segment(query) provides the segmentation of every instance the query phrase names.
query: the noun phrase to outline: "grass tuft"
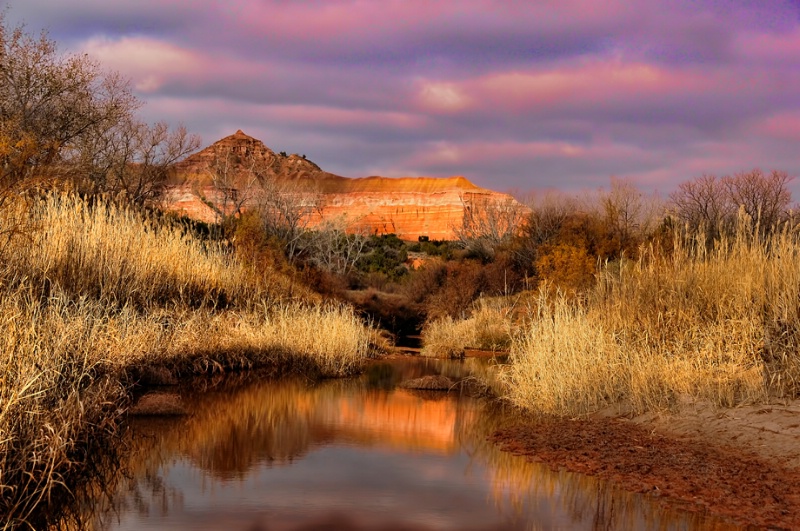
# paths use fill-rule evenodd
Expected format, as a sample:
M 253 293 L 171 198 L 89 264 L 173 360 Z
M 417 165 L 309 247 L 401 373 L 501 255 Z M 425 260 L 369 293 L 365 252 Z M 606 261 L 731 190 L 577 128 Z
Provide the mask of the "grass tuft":
M 434 320 L 426 324 L 422 332 L 423 346 L 421 355 L 433 357 L 456 358 L 463 356 L 466 348 L 494 351 L 507 350 L 511 344 L 511 338 L 514 330 L 513 317 L 516 305 L 506 299 L 499 298 L 477 300 L 468 318 L 459 320 L 446 316 Z
M 543 287 L 531 316 L 522 333 L 513 342 L 504 391 L 517 405 L 561 415 L 583 415 L 611 404 L 628 403 L 634 412 L 671 408 L 684 398 L 708 400 L 722 407 L 762 401 L 770 395 L 796 396 L 800 388 L 800 359 L 797 348 L 800 337 L 800 244 L 797 235 L 788 231 L 780 232 L 767 241 L 753 240 L 743 231 L 733 239 L 723 240 L 708 250 L 703 237 L 675 238 L 676 244 L 668 253 L 654 248 L 644 249 L 639 260 L 600 270 L 596 286 L 582 298 L 569 298 Z

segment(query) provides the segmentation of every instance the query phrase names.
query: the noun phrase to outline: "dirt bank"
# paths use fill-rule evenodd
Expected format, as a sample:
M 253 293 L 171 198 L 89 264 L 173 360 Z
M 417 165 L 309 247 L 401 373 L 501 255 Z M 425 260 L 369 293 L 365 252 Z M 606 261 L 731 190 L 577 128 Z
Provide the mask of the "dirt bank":
M 615 416 L 615 412 L 607 411 L 587 419 L 574 420 L 551 418 L 530 419 L 523 424 L 497 431 L 492 437 L 504 450 L 571 471 L 605 478 L 627 490 L 646 493 L 661 498 L 665 503 L 720 516 L 739 524 L 763 527 L 800 529 L 800 401 L 719 410 L 704 404 L 686 404 L 676 413 L 649 414 L 631 418 Z

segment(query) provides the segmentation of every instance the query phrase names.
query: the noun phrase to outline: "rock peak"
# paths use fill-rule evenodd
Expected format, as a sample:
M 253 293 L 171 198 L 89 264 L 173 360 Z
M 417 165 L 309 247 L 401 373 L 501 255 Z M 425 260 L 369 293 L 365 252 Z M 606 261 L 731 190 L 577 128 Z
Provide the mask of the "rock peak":
M 217 142 L 220 142 L 227 139 L 232 140 L 248 140 L 252 141 L 256 140 L 255 138 L 250 136 L 245 133 L 239 128 L 234 134 L 227 137 Z
M 275 153 L 258 139 L 248 136 L 241 129 L 188 157 L 176 165 L 167 202 L 172 210 L 181 211 L 207 222 L 218 221 L 216 215 L 194 190 L 202 190 L 203 198 L 221 197 L 213 176 L 224 168 L 226 179 L 224 186 L 239 191 L 245 198 L 257 170 L 258 179 L 274 179 L 286 182 L 292 181 L 292 189 L 308 191 L 310 196 L 318 197 L 319 202 L 309 220 L 310 227 L 327 220 L 347 223 L 349 230 L 365 231 L 375 234 L 395 233 L 402 238 L 412 240 L 424 235 L 432 239 L 455 239 L 454 229 L 462 222 L 467 203 L 490 201 L 519 205 L 509 196 L 478 187 L 463 176 L 454 176 L 445 178 L 413 177 L 388 178 L 376 176 L 352 179 L 328 173 L 302 155 Z

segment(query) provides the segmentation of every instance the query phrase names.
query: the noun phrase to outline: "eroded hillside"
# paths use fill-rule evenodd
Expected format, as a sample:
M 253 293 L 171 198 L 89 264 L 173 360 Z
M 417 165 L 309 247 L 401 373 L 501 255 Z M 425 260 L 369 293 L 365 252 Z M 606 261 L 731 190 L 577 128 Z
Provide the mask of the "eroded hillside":
M 350 232 L 358 230 L 375 234 L 396 233 L 401 239 L 416 240 L 420 235 L 439 240 L 455 239 L 454 230 L 461 226 L 466 208 L 477 204 L 514 201 L 510 196 L 478 187 L 461 176 L 443 178 L 421 177 L 390 178 L 374 176 L 359 178 L 348 178 L 326 172 L 304 156 L 274 152 L 259 140 L 247 135 L 241 130 L 192 155 L 177 165 L 166 194 L 167 208 L 207 222 L 217 221 L 219 211 L 251 208 L 263 193 L 296 194 L 307 209 L 311 226 L 324 221 L 342 223 Z

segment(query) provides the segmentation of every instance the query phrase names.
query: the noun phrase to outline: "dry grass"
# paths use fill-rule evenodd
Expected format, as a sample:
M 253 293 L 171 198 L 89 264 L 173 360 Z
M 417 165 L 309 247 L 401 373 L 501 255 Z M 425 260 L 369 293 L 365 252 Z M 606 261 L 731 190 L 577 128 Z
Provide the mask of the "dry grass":
M 256 276 L 253 269 L 245 267 L 219 248 L 219 244 L 196 240 L 180 225 L 166 223 L 138 211 L 97 200 L 92 204 L 71 196 L 53 196 L 34 204 L 24 212 L 3 212 L 4 216 L 27 217 L 28 232 L 12 241 L 4 253 L 4 278 L 11 282 L 23 279 L 33 288 L 42 290 L 44 297 L 54 285 L 71 298 L 87 297 L 101 301 L 109 307 L 133 306 L 137 308 L 147 308 L 156 305 L 221 308 L 246 305 L 249 301 L 290 296 L 295 288 L 284 275 Z M 300 289 L 299 296 L 309 296 L 309 290 Z
M 496 298 L 485 298 L 476 302 L 468 319 L 457 320 L 447 316 L 428 322 L 422 332 L 423 345 L 422 356 L 455 358 L 463 356 L 465 347 L 494 351 L 507 350 L 510 346 L 514 327 L 512 323 L 515 305 L 510 299 Z
M 456 320 L 449 316 L 445 316 L 430 322 L 426 324 L 422 332 L 423 346 L 421 352 L 422 356 L 449 358 L 458 358 L 463 356 L 465 347 L 474 342 L 475 331 L 469 320 Z
M 753 241 L 744 230 L 734 239 L 718 243 L 710 252 L 702 238 L 683 239 L 668 253 L 645 249 L 639 261 L 600 271 L 596 287 L 582 299 L 569 299 L 544 287 L 523 333 L 515 339 L 511 351 L 511 364 L 505 374 L 505 393 L 518 405 L 545 412 L 566 415 L 582 415 L 612 404 L 627 403 L 634 412 L 671 407 L 682 399 L 703 399 L 724 407 L 760 401 L 772 394 L 795 396 L 800 390 L 800 359 L 797 348 L 800 340 L 800 246 L 797 235 L 787 232 L 777 234 L 768 242 Z
M 144 367 L 156 365 L 176 374 L 208 373 L 260 366 L 297 370 L 323 376 L 342 376 L 358 370 L 369 349 L 371 333 L 349 307 L 322 304 L 309 297 L 297 298 L 308 293 L 278 274 L 259 276 L 218 249 L 195 240 L 179 228 L 157 223 L 140 214 L 100 202 L 92 205 L 73 198 L 51 198 L 33 204 L 29 211 L 8 209 L 0 214 L 35 228 L 23 235 L 15 235 L 2 249 L 0 268 L 0 520 L 4 529 L 28 525 L 43 504 L 57 503 L 84 468 L 93 448 L 113 437 L 133 379 Z

